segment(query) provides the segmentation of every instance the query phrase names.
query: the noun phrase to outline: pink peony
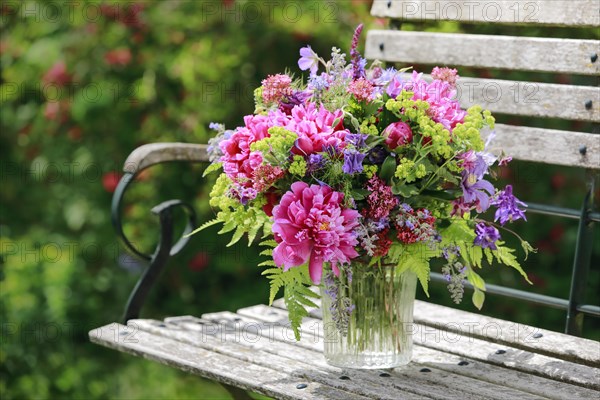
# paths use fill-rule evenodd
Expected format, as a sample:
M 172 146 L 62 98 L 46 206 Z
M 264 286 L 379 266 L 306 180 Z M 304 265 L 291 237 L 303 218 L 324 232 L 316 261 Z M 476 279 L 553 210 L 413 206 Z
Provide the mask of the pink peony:
M 359 255 L 354 247 L 358 244 L 353 230 L 358 224 L 359 213 L 355 210 L 342 208 L 343 194 L 333 191 L 329 186 L 309 185 L 304 182 L 296 182 L 291 185 L 291 190 L 284 194 L 279 205 L 273 209 L 274 224 L 272 229 L 278 244 L 273 253 L 273 258 L 276 264 L 286 270 L 309 262 L 309 272 L 312 282 L 319 285 L 321 279 L 323 262 L 331 262 L 333 270 L 337 272 L 337 263 L 347 263 Z
M 344 142 L 345 136 L 348 131 L 343 129 L 343 111 L 337 110 L 333 113 L 321 106 L 318 110 L 312 102 L 306 105 L 299 105 L 293 108 L 290 116 L 284 127 L 298 135 L 298 139 L 295 146 L 292 150 L 293 154 L 306 155 L 323 151 L 325 146 L 339 146 Z
M 245 126 L 239 128 L 233 133 L 229 139 L 222 141 L 219 145 L 223 155 L 220 160 L 223 162 L 223 169 L 227 176 L 235 182 L 245 187 L 251 187 L 254 175 L 254 171 L 261 165 L 263 160 L 260 152 L 251 152 L 250 148 L 250 144 L 269 136 L 268 129 L 275 125 L 275 121 L 268 116 L 260 115 L 255 116 L 247 116 L 244 118 Z
M 396 122 L 389 125 L 384 131 L 385 143 L 392 151 L 398 147 L 406 145 L 412 142 L 413 138 L 412 130 L 408 124 L 404 122 Z

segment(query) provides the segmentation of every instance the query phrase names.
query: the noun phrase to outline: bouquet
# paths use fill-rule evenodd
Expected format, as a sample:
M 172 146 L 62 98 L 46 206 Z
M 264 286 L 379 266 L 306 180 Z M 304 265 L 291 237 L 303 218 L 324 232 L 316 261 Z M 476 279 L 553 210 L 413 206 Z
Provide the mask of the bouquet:
M 409 69 L 383 68 L 377 60 L 369 66 L 356 49 L 361 31 L 360 25 L 353 36 L 349 60 L 338 48 L 333 47 L 330 60 L 325 61 L 308 46 L 300 49 L 299 69 L 310 73 L 306 81 L 287 73 L 268 76 L 255 91 L 255 113 L 244 117 L 244 125 L 229 131 L 219 124 L 210 124 L 218 134 L 209 141 L 208 151 L 211 163 L 204 174 L 222 169 L 210 194 L 210 204 L 217 210 L 215 219 L 201 226 L 200 230 L 217 223 L 223 223 L 220 233 L 233 232 L 232 245 L 247 233 L 250 244 L 262 230 L 264 252 L 270 259 L 262 263 L 271 285 L 270 302 L 282 287 L 292 327 L 299 338 L 298 326 L 317 295 L 308 288 L 323 281 L 333 286 L 341 270 L 350 269 L 353 261 L 360 260 L 374 270 L 383 265 L 394 265 L 398 273 L 409 270 L 415 273 L 423 289 L 427 294 L 431 259 L 439 258 L 445 261 L 441 270 L 447 280 L 451 296 L 457 304 L 463 298 L 463 281 L 467 280 L 474 286 L 473 303 L 480 309 L 484 300 L 485 282 L 477 272 L 484 264 L 501 263 L 513 268 L 527 279 L 512 249 L 502 241 L 500 230 L 508 231 L 506 224 L 524 218 L 524 204 L 514 196 L 510 185 L 502 189 L 495 188 L 489 179 L 495 177 L 491 166 L 508 164 L 510 157 L 497 157 L 487 152 L 482 133 L 494 129 L 494 117 L 477 106 L 462 110 L 455 98 L 457 70 L 434 67 L 430 80 Z M 527 242 L 519 238 L 526 254 L 533 250 Z M 489 210 L 494 213 L 486 221 L 480 216 Z M 486 141 L 494 139 L 491 131 Z

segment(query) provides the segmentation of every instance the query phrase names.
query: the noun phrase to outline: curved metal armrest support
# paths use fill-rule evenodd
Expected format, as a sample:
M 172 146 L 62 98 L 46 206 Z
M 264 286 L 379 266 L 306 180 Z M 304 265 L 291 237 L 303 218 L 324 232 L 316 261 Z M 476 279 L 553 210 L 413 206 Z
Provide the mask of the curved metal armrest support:
M 201 162 L 208 161 L 207 146 L 203 145 L 176 143 L 157 143 L 142 146 L 133 151 L 127 159 L 124 166 L 125 173 L 117 186 L 112 199 L 111 212 L 111 219 L 119 240 L 128 252 L 139 258 L 148 262 L 148 266 L 134 288 L 130 296 L 124 312 L 123 320 L 124 324 L 130 319 L 137 318 L 148 294 L 154 283 L 164 268 L 169 258 L 183 249 L 190 239 L 185 236 L 197 227 L 196 216 L 193 209 L 190 205 L 179 200 L 168 200 L 152 208 L 151 212 L 158 216 L 160 224 L 160 239 L 153 254 L 147 254 L 140 251 L 131 243 L 124 233 L 121 218 L 121 204 L 126 190 L 137 174 L 146 168 L 159 163 L 175 161 Z M 177 207 L 181 207 L 187 215 L 188 220 L 181 238 L 173 245 L 173 219 L 172 210 Z
M 146 168 L 159 163 L 174 161 L 203 162 L 209 161 L 207 150 L 208 146 L 204 144 L 170 143 L 153 143 L 140 146 L 129 155 L 123 167 L 123 171 L 134 175 Z

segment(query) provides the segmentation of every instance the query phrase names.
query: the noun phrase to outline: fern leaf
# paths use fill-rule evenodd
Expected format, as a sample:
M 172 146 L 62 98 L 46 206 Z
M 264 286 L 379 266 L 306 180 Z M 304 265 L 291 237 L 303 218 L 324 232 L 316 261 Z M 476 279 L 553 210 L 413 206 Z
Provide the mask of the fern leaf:
M 275 248 L 278 244 L 275 240 L 271 239 L 272 240 L 266 240 L 259 243 L 260 246 L 267 247 Z
M 222 222 L 222 221 L 216 218 L 206 222 L 199 227 L 194 230 L 190 233 L 186 235 L 185 236 L 185 237 L 189 237 L 209 227 L 218 223 Z
M 233 245 L 239 241 L 242 237 L 245 232 L 244 228 L 242 226 L 238 226 L 231 240 L 227 245 L 227 247 L 229 247 Z

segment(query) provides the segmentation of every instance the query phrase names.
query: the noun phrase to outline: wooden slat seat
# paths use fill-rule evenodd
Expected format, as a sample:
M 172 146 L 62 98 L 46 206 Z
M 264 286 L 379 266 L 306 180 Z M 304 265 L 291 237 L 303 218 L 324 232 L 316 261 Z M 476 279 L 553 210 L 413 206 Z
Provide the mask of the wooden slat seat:
M 113 324 L 89 332 L 93 342 L 151 359 L 195 374 L 277 398 L 288 399 L 359 399 L 366 398 L 389 399 L 551 399 L 596 398 L 600 395 L 600 349 L 597 342 L 542 330 L 422 302 L 416 303 L 413 360 L 409 365 L 391 370 L 344 370 L 327 364 L 322 354 L 322 324 L 317 309 L 302 324 L 302 340 L 296 343 L 287 321 L 287 311 L 282 307 L 283 301 L 276 301 L 273 307 L 260 305 L 239 309 L 237 313 L 225 312 L 205 314 L 198 318 L 192 316 L 170 317 L 162 321 L 142 319 L 130 320 L 127 325 Z M 491 326 L 496 327 L 502 338 L 493 338 Z

